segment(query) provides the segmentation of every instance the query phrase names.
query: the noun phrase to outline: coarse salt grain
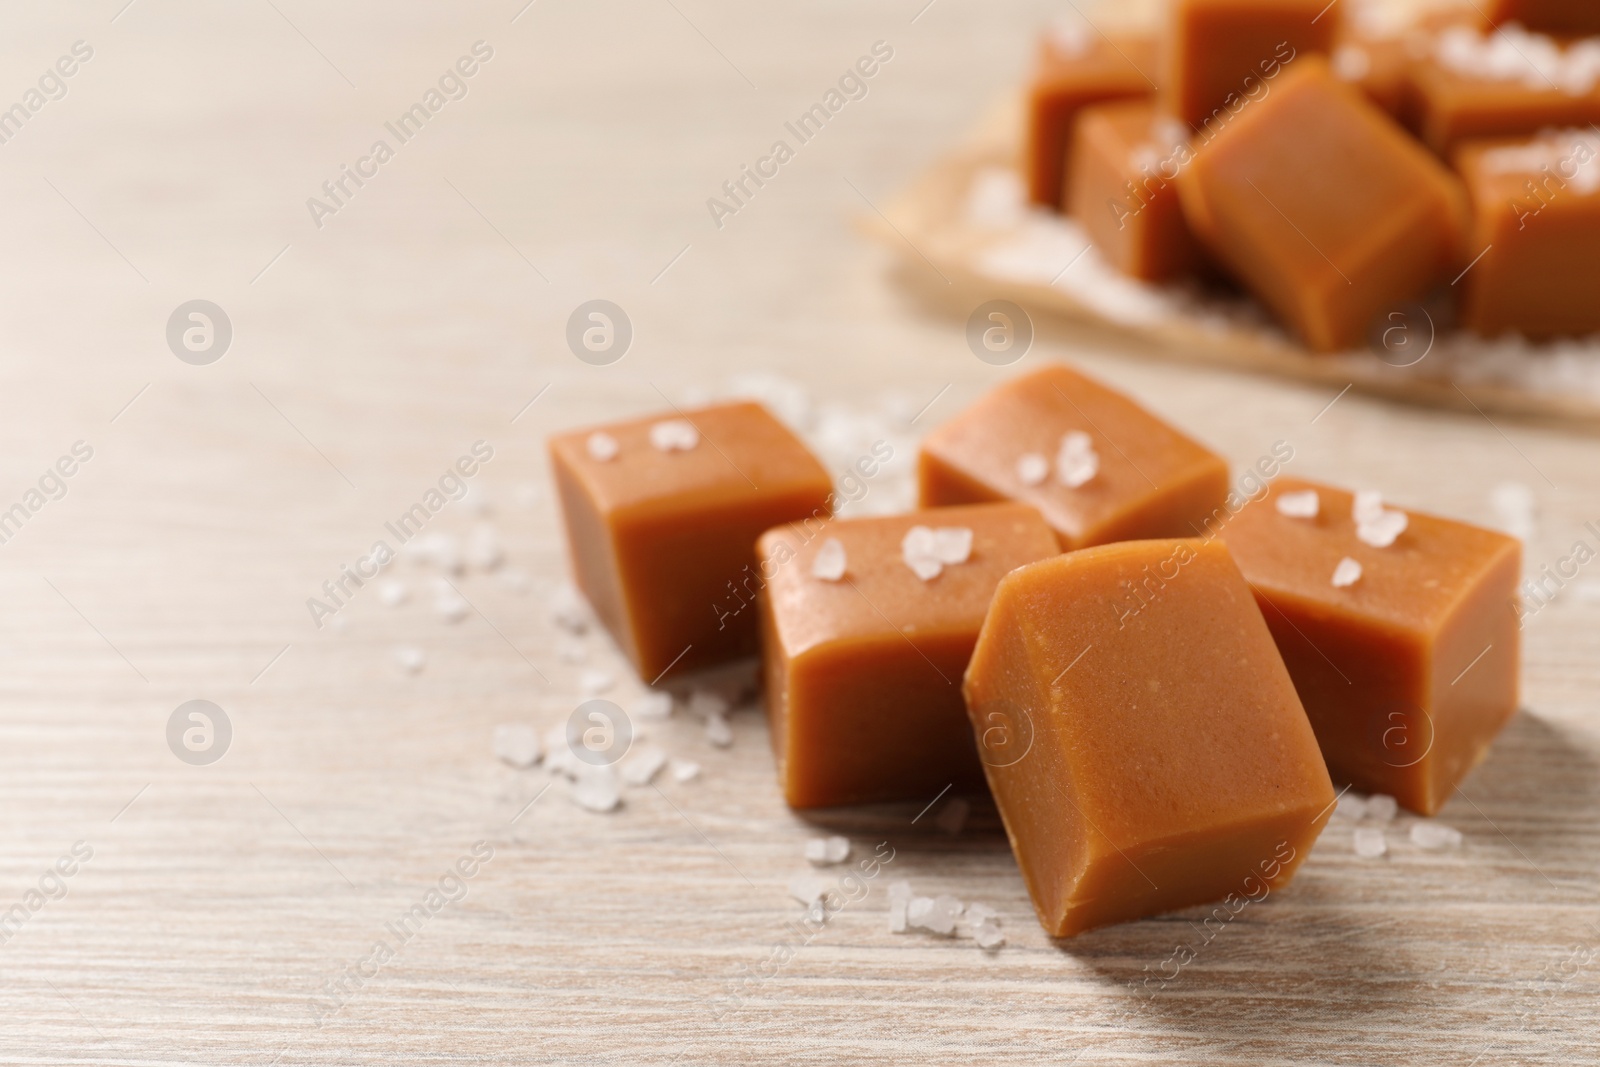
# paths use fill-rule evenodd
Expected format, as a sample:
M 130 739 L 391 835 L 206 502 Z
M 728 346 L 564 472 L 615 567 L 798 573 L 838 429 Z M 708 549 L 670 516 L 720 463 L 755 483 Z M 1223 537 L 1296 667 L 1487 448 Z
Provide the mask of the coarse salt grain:
M 908 924 L 942 936 L 953 936 L 962 910 L 962 903 L 956 898 L 945 894 L 934 898 L 914 897 L 908 905 Z
M 971 528 L 957 527 L 940 527 L 933 530 L 933 544 L 934 556 L 943 565 L 956 565 L 966 562 L 970 557 L 973 535 Z
M 821 900 L 830 888 L 830 883 L 826 878 L 810 873 L 798 873 L 791 878 L 787 888 L 790 896 L 802 904 L 808 906 Z
M 1438 850 L 1457 847 L 1463 842 L 1462 834 L 1455 829 L 1441 823 L 1426 821 L 1418 821 L 1411 826 L 1409 837 L 1413 844 L 1425 850 Z
M 938 576 L 946 565 L 955 565 L 966 562 L 970 557 L 973 534 L 971 528 L 957 527 L 932 528 L 918 524 L 907 531 L 902 540 L 902 559 L 922 581 L 929 581 Z
M 1335 818 L 1348 821 L 1359 821 L 1365 816 L 1366 810 L 1365 802 L 1361 796 L 1347 790 L 1338 797 L 1334 813 Z
M 459 574 L 465 568 L 459 541 L 455 536 L 442 532 L 431 532 L 417 536 L 403 546 L 400 552 L 413 563 L 425 566 L 433 566 L 449 574 Z
M 1062 484 L 1070 488 L 1079 488 L 1093 479 L 1099 471 L 1100 461 L 1089 434 L 1075 430 L 1064 435 L 1059 449 L 1056 463 L 1058 479 Z
M 672 759 L 670 763 L 670 772 L 674 780 L 680 783 L 685 783 L 695 779 L 699 776 L 701 769 L 697 762 L 690 760 Z
M 434 612 L 445 621 L 455 623 L 462 621 L 470 613 L 470 606 L 449 582 L 440 578 L 435 586 Z
M 1398 811 L 1398 804 L 1395 797 L 1384 794 L 1377 794 L 1368 798 L 1366 802 L 1366 814 L 1367 818 L 1376 822 L 1386 824 L 1394 819 Z
M 694 449 L 699 442 L 700 436 L 697 430 L 687 419 L 673 419 L 653 424 L 648 432 L 651 446 L 661 452 L 686 451 Z
M 1345 81 L 1358 81 L 1366 77 L 1371 69 L 1371 59 L 1366 49 L 1354 44 L 1344 44 L 1336 49 L 1331 58 L 1331 66 L 1336 76 Z
M 557 642 L 557 655 L 560 660 L 569 663 L 579 663 L 587 658 L 588 651 L 587 646 L 577 639 L 565 638 Z
M 1381 548 L 1389 547 L 1408 526 L 1408 517 L 1405 512 L 1396 510 L 1384 510 L 1373 516 L 1358 523 L 1357 530 L 1358 539 L 1371 546 Z
M 717 747 L 726 748 L 733 744 L 733 734 L 727 719 L 721 715 L 709 715 L 706 720 L 706 734 L 708 742 Z
M 605 813 L 615 810 L 622 801 L 617 775 L 611 766 L 595 766 L 579 763 L 569 791 L 573 801 L 586 810 L 599 813 Z
M 814 577 L 825 581 L 836 582 L 843 578 L 847 569 L 847 558 L 843 543 L 836 538 L 827 538 L 822 544 L 812 562 L 811 572 Z
M 505 556 L 494 527 L 485 524 L 475 526 L 466 539 L 465 554 L 468 565 L 486 572 L 495 570 L 504 562 Z
M 657 746 L 646 745 L 635 750 L 622 764 L 620 772 L 623 781 L 628 785 L 640 787 L 648 785 L 667 763 L 668 758 L 666 753 Z
M 1344 557 L 1338 562 L 1331 579 L 1332 585 L 1337 588 L 1344 588 L 1352 585 L 1362 577 L 1362 568 L 1359 562 L 1349 557 Z
M 1276 510 L 1285 517 L 1308 519 L 1317 517 L 1320 507 L 1320 497 L 1315 489 L 1281 494 L 1276 500 Z
M 818 866 L 832 865 L 844 862 L 849 857 L 850 845 L 848 839 L 842 836 L 834 835 L 833 836 L 812 838 L 806 842 L 804 852 L 806 860 Z
M 594 696 L 607 691 L 616 684 L 617 678 L 615 673 L 601 669 L 591 668 L 581 671 L 579 678 L 579 687 L 585 696 Z
M 403 646 L 393 650 L 392 657 L 397 666 L 408 673 L 414 674 L 420 672 L 425 665 L 426 659 L 425 655 L 421 649 L 410 646 Z
M 593 616 L 588 604 L 574 586 L 568 583 L 564 583 L 554 591 L 549 605 L 550 617 L 555 624 L 570 633 L 581 635 L 589 629 Z
M 1387 850 L 1385 838 L 1382 830 L 1370 827 L 1360 827 L 1355 830 L 1353 836 L 1353 848 L 1356 855 L 1365 858 L 1376 858 L 1385 854 Z
M 889 917 L 889 932 L 899 934 L 907 932 L 908 927 L 907 908 L 907 902 L 903 900 L 892 900 L 890 904 Z
M 1353 520 L 1359 524 L 1377 518 L 1383 511 L 1381 492 L 1375 490 L 1358 490 L 1353 495 L 1351 512 Z
M 379 598 L 381 603 L 388 607 L 396 607 L 405 603 L 408 598 L 408 590 L 404 584 L 394 579 L 386 579 L 379 586 Z
M 687 710 L 692 715 L 706 718 L 726 715 L 730 707 L 730 702 L 726 696 L 707 689 L 694 689 L 687 700 Z
M 513 767 L 528 768 L 538 762 L 541 752 L 539 738 L 533 728 L 524 724 L 501 724 L 496 727 L 493 734 L 492 749 L 495 756 Z
M 986 951 L 995 951 L 1004 945 L 1006 940 L 998 925 L 990 921 L 985 921 L 978 924 L 974 932 L 974 938 L 979 947 Z
M 1019 457 L 1016 464 L 1016 476 L 1023 485 L 1032 487 L 1042 484 L 1048 477 L 1050 466 L 1049 460 L 1044 454 L 1029 452 Z
M 1506 532 L 1525 541 L 1533 538 L 1536 501 L 1532 489 L 1523 483 L 1505 482 L 1495 486 L 1490 495 L 1491 506 Z
M 590 458 L 598 462 L 608 462 L 616 457 L 620 450 L 619 444 L 613 436 L 604 432 L 598 431 L 590 434 L 586 440 L 586 450 Z
M 912 898 L 913 894 L 909 880 L 893 880 L 888 887 L 888 896 L 891 901 L 907 902 Z
M 651 690 L 636 698 L 632 705 L 634 717 L 646 719 L 664 719 L 671 716 L 673 708 L 673 700 L 670 692 Z

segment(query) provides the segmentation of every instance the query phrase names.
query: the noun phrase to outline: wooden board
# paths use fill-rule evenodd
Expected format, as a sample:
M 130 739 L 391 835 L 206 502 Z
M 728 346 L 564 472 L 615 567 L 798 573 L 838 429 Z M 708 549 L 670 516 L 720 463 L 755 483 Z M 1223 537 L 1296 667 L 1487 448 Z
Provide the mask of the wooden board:
M 17 905 L 79 840 L 94 854 L 0 946 L 0 1063 L 84 1065 L 703 1064 L 1563 1064 L 1594 1061 L 1600 967 L 1591 962 L 1600 858 L 1600 608 L 1578 596 L 1587 568 L 1527 628 L 1526 708 L 1443 816 L 1467 836 L 1459 852 L 1422 853 L 1396 827 L 1386 860 L 1357 861 L 1348 826 L 1326 833 L 1290 890 L 1244 910 L 1151 997 L 1143 980 L 1203 936 L 1199 910 L 1053 943 L 1040 932 L 991 812 L 951 836 L 918 803 L 804 820 L 779 800 L 765 725 L 753 707 L 734 713 L 732 748 L 715 748 L 690 716 L 648 725 L 651 742 L 703 764 L 700 780 L 632 791 L 612 816 L 581 811 L 542 773 L 503 766 L 489 752 L 497 723 L 560 724 L 581 698 L 584 669 L 616 670 L 623 704 L 639 692 L 601 636 L 569 663 L 547 602 L 565 567 L 541 446 L 550 431 L 684 403 L 757 372 L 787 377 L 811 402 L 807 424 L 837 470 L 855 435 L 892 439 L 897 457 L 865 502 L 901 504 L 917 438 L 1014 371 L 1069 358 L 1245 466 L 1284 439 L 1298 474 L 1381 488 L 1394 501 L 1488 523 L 1499 483 L 1528 485 L 1538 505 L 1529 563 L 1556 565 L 1597 516 L 1600 473 L 1592 440 L 1530 424 L 1405 406 L 1211 367 L 1127 359 L 1086 330 L 1051 330 L 1018 368 L 980 364 L 953 323 L 906 302 L 887 255 L 851 231 L 849 217 L 912 179 L 1010 80 L 1048 6 L 845 4 L 746 8 L 707 0 L 597 4 L 264 4 L 96 3 L 15 6 L 0 44 L 0 100 L 14 100 L 77 39 L 96 55 L 0 152 L 0 510 L 11 507 L 79 439 L 95 453 L 0 551 L 0 914 Z M 428 527 L 460 536 L 491 522 L 528 589 L 472 569 L 453 580 L 475 609 L 455 624 L 434 613 L 434 571 L 397 563 L 411 600 L 388 608 L 369 585 L 320 630 L 306 606 L 481 439 L 496 451 L 473 479 L 491 510 L 453 502 Z M 896 850 L 885 876 L 1000 908 L 1010 943 L 991 957 L 968 942 L 889 934 L 883 881 L 774 969 L 762 970 L 801 912 L 785 893 L 809 836 L 826 828 Z M 704 201 L 879 38 L 897 50 L 873 86 L 719 231 Z M 304 203 L 479 38 L 496 51 L 471 84 L 319 230 Z M 595 297 L 624 305 L 637 328 L 632 351 L 610 368 L 580 364 L 563 340 L 569 314 Z M 227 309 L 233 346 L 209 367 L 179 362 L 164 340 L 171 311 L 197 297 Z M 234 726 L 227 755 L 208 767 L 181 763 L 167 745 L 168 718 L 191 699 L 215 701 Z M 364 964 L 381 938 L 481 839 L 495 856 L 380 968 Z M 329 986 L 354 969 L 362 984 L 317 1026 Z M 427 655 L 415 676 L 391 660 L 401 646 Z

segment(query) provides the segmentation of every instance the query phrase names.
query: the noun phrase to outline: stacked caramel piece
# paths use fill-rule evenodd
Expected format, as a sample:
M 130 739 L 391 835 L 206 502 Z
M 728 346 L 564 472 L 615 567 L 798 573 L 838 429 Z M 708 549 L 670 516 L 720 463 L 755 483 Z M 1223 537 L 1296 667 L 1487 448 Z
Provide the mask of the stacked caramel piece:
M 1346 351 L 1381 333 L 1397 309 L 1424 299 L 1455 311 L 1464 326 L 1488 336 L 1512 331 L 1535 339 L 1600 331 L 1600 130 L 1600 5 L 1588 0 L 1504 0 L 1437 9 L 1402 26 L 1380 26 L 1325 0 L 1173 0 L 1159 34 L 1104 34 L 1085 23 L 1045 35 L 1027 98 L 1026 176 L 1031 200 L 1074 216 L 1110 264 L 1142 280 L 1226 277 L 1256 295 L 1309 349 Z
M 1430 815 L 1446 801 L 1518 706 L 1518 542 L 1456 521 L 1393 509 L 1375 496 L 1282 477 L 1293 450 L 1282 444 L 1232 482 L 1226 461 L 1130 399 L 1065 366 L 1053 366 L 1009 380 L 926 437 L 918 455 L 919 510 L 895 515 L 837 518 L 831 479 L 804 444 L 758 403 L 725 404 L 556 435 L 549 443 L 576 581 L 646 681 L 760 652 L 779 787 L 796 809 L 904 799 L 922 805 L 948 791 L 992 791 L 1042 923 L 1053 936 L 1230 896 L 1251 897 L 1286 884 L 1326 823 L 1336 800 L 1330 775 Z M 875 445 L 847 474 L 870 479 L 890 456 Z

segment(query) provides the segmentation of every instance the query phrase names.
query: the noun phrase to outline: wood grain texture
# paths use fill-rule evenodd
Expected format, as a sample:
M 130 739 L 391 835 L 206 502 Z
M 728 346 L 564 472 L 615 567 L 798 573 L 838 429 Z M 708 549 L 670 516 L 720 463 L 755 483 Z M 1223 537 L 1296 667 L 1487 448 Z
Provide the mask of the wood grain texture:
M 899 457 L 868 503 L 894 503 L 916 437 L 1014 370 L 1069 357 L 1244 465 L 1285 439 L 1297 474 L 1380 488 L 1396 502 L 1486 522 L 1496 484 L 1526 483 L 1539 501 L 1531 569 L 1564 557 L 1600 513 L 1595 444 L 1548 427 L 1390 405 L 1337 390 L 1139 360 L 1121 339 L 1051 325 L 1019 368 L 995 369 L 972 358 L 956 314 L 915 295 L 928 283 L 853 234 L 850 221 L 922 170 L 1011 83 L 1047 5 L 732 5 L 701 0 L 417 6 L 112 2 L 8 12 L 0 100 L 17 99 L 77 39 L 95 55 L 0 151 L 6 240 L 0 256 L 0 510 L 81 439 L 95 454 L 0 550 L 0 914 L 81 840 L 93 855 L 0 946 L 0 1062 L 90 1064 L 691 1063 L 1575 1063 L 1596 1059 L 1600 609 L 1568 588 L 1527 628 L 1526 707 L 1444 815 L 1467 836 L 1459 852 L 1421 854 L 1395 829 L 1386 860 L 1356 859 L 1347 826 L 1328 831 L 1291 888 L 1245 910 L 1153 997 L 1138 992 L 1179 946 L 1198 942 L 1200 913 L 1162 917 L 1052 944 L 1039 930 L 992 810 L 947 835 L 912 804 L 803 821 L 780 803 L 760 715 L 738 711 L 732 748 L 713 749 L 690 717 L 647 726 L 653 742 L 704 764 L 700 780 L 634 791 L 608 816 L 578 810 L 559 784 L 517 817 L 549 779 L 490 757 L 496 723 L 560 723 L 578 701 L 580 671 L 617 660 L 596 638 L 583 665 L 562 661 L 546 603 L 564 568 L 541 445 L 552 429 L 663 408 L 757 371 L 786 375 L 833 414 L 894 437 Z M 392 610 L 368 587 L 319 630 L 305 601 L 359 556 L 478 439 L 496 450 L 475 481 L 528 592 L 471 572 L 458 585 L 477 610 L 454 626 L 434 616 L 428 571 L 397 564 L 412 601 Z M 1001 951 L 887 931 L 882 880 L 772 974 L 748 984 L 800 914 L 784 888 L 820 825 L 896 849 L 884 875 L 1000 908 L 1009 942 Z M 719 230 L 704 203 L 881 38 L 895 58 Z M 481 38 L 495 57 L 319 230 L 304 204 Z M 473 879 L 318 1027 L 318 999 L 480 839 L 495 850 Z M 601 296 L 628 309 L 634 346 L 614 367 L 580 364 L 562 340 L 573 307 Z M 164 740 L 173 708 L 195 697 L 217 702 L 235 728 L 230 750 L 209 768 L 181 764 Z M 213 299 L 233 320 L 232 348 L 210 367 L 179 363 L 163 339 L 174 306 Z M 463 534 L 479 520 L 452 504 L 429 527 Z M 397 645 L 427 652 L 419 675 L 394 667 Z

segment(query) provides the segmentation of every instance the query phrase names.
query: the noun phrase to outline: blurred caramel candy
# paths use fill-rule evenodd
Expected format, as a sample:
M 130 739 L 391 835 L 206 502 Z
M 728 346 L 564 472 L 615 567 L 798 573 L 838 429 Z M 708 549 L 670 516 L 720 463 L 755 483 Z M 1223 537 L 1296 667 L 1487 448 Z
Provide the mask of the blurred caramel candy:
M 984 769 L 1041 923 L 1052 936 L 1070 936 L 1090 928 L 1215 900 L 1258 899 L 1287 883 L 1331 814 L 1335 796 L 1312 730 L 1251 592 L 1221 543 L 1188 539 L 1118 543 L 1074 552 L 1020 568 L 1001 580 L 965 678 L 965 696 Z
M 1464 523 L 1381 506 L 1364 513 L 1351 494 L 1319 483 L 1280 477 L 1265 496 L 1235 515 L 1220 533 L 1260 603 L 1333 775 L 1363 791 L 1390 794 L 1411 811 L 1432 816 L 1488 751 L 1491 741 L 1518 707 L 1519 622 L 1516 609 L 1521 550 L 1518 540 Z M 1280 507 L 1286 496 L 1301 497 L 1315 493 L 1315 515 Z M 1349 580 L 1339 585 L 1332 576 L 1342 569 Z
M 761 532 L 774 525 L 832 513 L 832 479 L 803 444 L 759 403 L 731 403 L 554 435 L 548 443 L 576 582 L 643 679 L 650 681 L 666 670 L 703 666 L 756 653 L 758 626 L 753 600 L 761 580 L 756 567 L 755 543 Z
M 952 783 L 960 790 L 983 787 L 959 685 L 997 583 L 1009 570 L 1059 551 L 1051 530 L 1034 508 L 1012 504 L 992 504 L 880 517 L 808 522 L 773 529 L 761 537 L 759 551 L 767 581 L 760 599 L 767 706 L 780 783 L 791 807 L 808 808 L 897 799 L 929 800 Z
M 1188 154 L 1186 128 L 1146 100 L 1088 106 L 1080 112 L 1071 159 L 1070 209 L 1102 255 L 1122 272 L 1143 279 L 1157 281 L 1192 272 L 1199 266 L 1198 249 L 1184 219 L 1173 182 Z
M 1470 329 L 1489 337 L 1509 330 L 1535 339 L 1600 332 L 1600 157 L 1600 135 L 1592 129 L 1550 131 L 1528 140 L 1465 143 L 1457 152 L 1457 167 L 1466 182 L 1473 217 L 1470 249 L 1484 252 L 1461 279 L 1461 320 Z
M 1332 351 L 1359 346 L 1382 311 L 1423 295 L 1458 261 L 1465 221 L 1465 196 L 1456 178 L 1357 91 L 1335 79 L 1323 60 L 1308 56 L 1283 73 L 1268 96 L 1243 111 L 1211 140 L 1201 145 L 1177 181 L 1185 213 L 1200 242 L 1285 321 L 1310 349 Z
M 1228 491 L 1228 469 L 1224 460 L 1122 395 L 1065 366 L 1050 366 L 1000 385 L 925 438 L 918 455 L 919 498 L 924 508 L 1012 499 L 1038 508 L 1067 550 L 1113 541 L 1147 537 L 1192 535 L 1222 505 Z
M 1226 122 L 1228 115 L 1262 98 L 1267 85 L 1287 65 L 1308 55 L 1329 52 L 1339 21 L 1339 9 L 1325 0 L 1174 0 L 1166 46 L 1162 104 L 1181 120 L 1197 130 L 1211 122 Z
M 1600 35 L 1600 5 L 1591 0 L 1487 0 L 1484 12 L 1491 27 L 1514 21 L 1534 31 L 1571 36 Z
M 1102 35 L 1085 23 L 1066 23 L 1049 31 L 1040 43 L 1037 68 L 1027 94 L 1026 174 L 1031 202 L 1057 208 L 1064 206 L 1074 123 L 1081 108 L 1109 100 L 1146 97 L 1155 91 L 1156 48 L 1153 36 L 1124 34 Z

